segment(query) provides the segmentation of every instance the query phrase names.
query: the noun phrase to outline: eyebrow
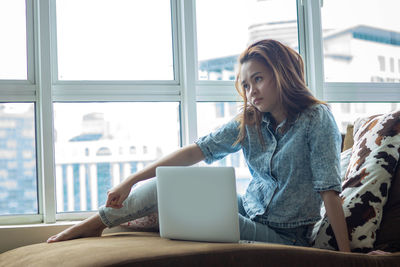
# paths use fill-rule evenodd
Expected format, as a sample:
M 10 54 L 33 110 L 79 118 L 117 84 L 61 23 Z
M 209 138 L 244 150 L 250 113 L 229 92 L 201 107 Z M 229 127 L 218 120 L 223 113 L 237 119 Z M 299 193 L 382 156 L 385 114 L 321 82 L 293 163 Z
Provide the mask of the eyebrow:
M 254 73 L 250 76 L 250 80 L 255 76 L 259 74 L 261 74 L 261 72 L 256 72 Z M 242 81 L 241 84 L 243 85 L 245 82 L 246 81 Z

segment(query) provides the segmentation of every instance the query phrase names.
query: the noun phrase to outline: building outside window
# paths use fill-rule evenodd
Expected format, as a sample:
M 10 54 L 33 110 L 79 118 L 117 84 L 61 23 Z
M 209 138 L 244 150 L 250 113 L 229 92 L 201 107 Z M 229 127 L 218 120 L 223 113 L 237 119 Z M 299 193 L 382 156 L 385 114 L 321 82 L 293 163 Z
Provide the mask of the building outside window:
M 379 66 L 379 70 L 381 71 L 385 71 L 385 57 L 381 56 L 378 56 Z
M 391 72 L 395 72 L 394 65 L 395 67 L 394 63 L 394 59 L 392 56 L 390 59 L 390 70 Z
M 10 103 L 4 104 L 0 103 L 0 215 L 34 214 L 38 212 L 36 171 L 36 153 L 35 130 L 35 118 L 34 105 L 30 103 Z

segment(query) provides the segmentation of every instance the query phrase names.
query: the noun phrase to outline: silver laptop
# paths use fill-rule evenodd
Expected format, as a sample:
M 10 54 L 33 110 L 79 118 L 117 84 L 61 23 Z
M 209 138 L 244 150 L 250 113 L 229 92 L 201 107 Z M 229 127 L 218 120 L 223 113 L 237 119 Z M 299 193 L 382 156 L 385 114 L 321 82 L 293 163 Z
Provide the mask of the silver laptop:
M 156 170 L 160 236 L 165 238 L 185 240 L 215 242 L 238 242 L 240 238 L 237 199 L 234 167 L 158 167 Z

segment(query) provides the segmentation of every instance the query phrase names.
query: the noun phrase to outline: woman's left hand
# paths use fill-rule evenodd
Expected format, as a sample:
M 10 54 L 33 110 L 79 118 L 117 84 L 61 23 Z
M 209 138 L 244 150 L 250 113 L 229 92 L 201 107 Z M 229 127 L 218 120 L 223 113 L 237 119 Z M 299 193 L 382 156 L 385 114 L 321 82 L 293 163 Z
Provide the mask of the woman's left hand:
M 388 255 L 392 253 L 388 252 L 387 252 L 379 250 L 376 250 L 372 251 L 366 254 L 369 255 Z

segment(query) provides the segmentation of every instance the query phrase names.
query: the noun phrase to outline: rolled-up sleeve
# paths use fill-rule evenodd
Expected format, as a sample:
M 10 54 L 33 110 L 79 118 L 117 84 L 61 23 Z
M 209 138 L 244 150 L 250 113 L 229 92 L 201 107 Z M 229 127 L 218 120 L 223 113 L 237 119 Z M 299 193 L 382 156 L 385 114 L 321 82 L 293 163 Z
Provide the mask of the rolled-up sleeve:
M 224 125 L 214 132 L 213 132 L 208 135 L 201 137 L 195 142 L 203 152 L 205 158 L 204 160 L 208 165 L 215 161 L 223 158 L 227 155 L 238 151 L 242 148 L 240 144 L 233 145 L 237 139 L 239 132 L 238 125 L 240 124 L 234 119 Z
M 336 123 L 332 114 L 326 106 L 320 105 L 314 114 L 308 129 L 308 141 L 310 149 L 311 165 L 314 189 L 318 192 L 330 190 L 341 192 L 340 167 L 340 159 L 341 137 L 340 133 L 337 127 Z

